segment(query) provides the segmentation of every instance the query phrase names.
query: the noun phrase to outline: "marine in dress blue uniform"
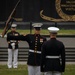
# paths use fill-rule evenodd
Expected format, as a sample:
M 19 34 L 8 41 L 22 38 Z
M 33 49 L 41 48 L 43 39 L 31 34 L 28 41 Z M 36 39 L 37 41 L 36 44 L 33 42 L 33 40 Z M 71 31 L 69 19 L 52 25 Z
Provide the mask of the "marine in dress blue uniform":
M 9 39 L 7 40 L 8 44 L 8 64 L 7 62 L 8 68 L 13 68 L 11 67 L 16 68 L 18 67 L 18 41 L 16 40 L 11 40 Z M 11 27 L 11 32 L 7 33 L 7 39 L 9 35 L 10 37 L 11 35 L 16 36 L 14 35 L 18 36 L 19 34 L 20 33 L 16 32 L 16 27 L 17 25 L 16 24 L 12 24 Z
M 49 27 L 48 29 L 50 33 L 50 39 L 43 44 L 42 47 L 42 52 L 41 65 L 41 71 L 46 73 L 44 74 L 47 75 L 61 75 L 63 71 L 64 73 L 65 69 L 65 49 L 64 44 L 60 41 L 56 39 L 57 32 L 59 31 L 59 28 L 55 27 Z M 61 58 L 61 62 L 60 60 Z
M 13 37 L 8 37 L 8 39 L 14 39 L 18 40 L 27 41 L 29 45 L 29 51 L 27 65 L 28 63 L 28 75 L 41 75 L 40 67 L 41 63 L 41 48 L 42 44 L 46 41 L 46 38 L 40 35 L 41 26 L 44 24 L 40 23 L 33 23 L 32 25 L 34 28 L 34 34 L 28 34 L 24 36 L 24 35 L 17 36 Z

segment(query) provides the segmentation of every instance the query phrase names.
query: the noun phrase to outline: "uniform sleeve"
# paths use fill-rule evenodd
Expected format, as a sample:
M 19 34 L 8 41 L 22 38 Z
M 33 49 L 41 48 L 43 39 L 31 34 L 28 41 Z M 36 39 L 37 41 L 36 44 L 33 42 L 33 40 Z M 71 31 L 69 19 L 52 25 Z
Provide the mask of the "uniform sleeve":
M 61 57 L 62 65 L 61 63 L 62 72 L 66 71 L 65 70 L 65 48 L 63 44 L 62 46 Z
M 44 66 L 45 60 L 45 55 L 46 57 L 45 50 L 45 44 L 43 44 L 41 48 L 42 49 L 41 58 L 41 72 L 44 72 L 44 70 L 45 64 Z
M 29 39 L 28 35 L 24 36 L 23 35 L 19 35 L 17 36 L 9 36 L 8 35 L 7 40 L 19 40 L 24 41 L 28 41 Z
M 8 40 L 9 34 L 9 33 L 7 33 L 7 42 L 11 40 L 9 38 Z

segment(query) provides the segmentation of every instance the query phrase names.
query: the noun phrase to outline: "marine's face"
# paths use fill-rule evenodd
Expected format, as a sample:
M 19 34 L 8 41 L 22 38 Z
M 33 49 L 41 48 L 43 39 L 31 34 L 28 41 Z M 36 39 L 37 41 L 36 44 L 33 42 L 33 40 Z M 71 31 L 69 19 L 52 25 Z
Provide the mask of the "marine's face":
M 16 31 L 16 28 L 11 28 L 11 31 Z
M 40 28 L 39 30 L 34 28 L 34 33 L 36 34 L 40 34 Z

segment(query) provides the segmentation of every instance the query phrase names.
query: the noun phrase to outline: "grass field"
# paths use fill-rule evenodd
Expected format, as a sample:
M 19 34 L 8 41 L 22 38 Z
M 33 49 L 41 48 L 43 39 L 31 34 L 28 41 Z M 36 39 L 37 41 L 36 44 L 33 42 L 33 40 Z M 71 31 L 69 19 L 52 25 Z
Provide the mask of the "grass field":
M 27 69 L 27 65 L 19 65 L 18 69 L 8 69 L 6 65 L 0 65 L 0 75 L 28 75 Z M 75 75 L 75 65 L 67 65 L 66 67 L 66 71 L 62 74 L 65 75 Z
M 75 35 L 75 30 L 65 30 L 63 29 L 59 31 L 58 34 L 59 35 Z M 26 34 L 30 33 L 30 30 L 16 30 L 21 34 Z M 49 35 L 49 34 L 48 30 L 42 30 L 41 33 L 43 35 Z M 1 28 L 0 30 L 0 34 L 2 34 L 3 30 Z M 32 29 L 32 33 L 35 33 L 33 31 Z
M 18 69 L 15 69 L 11 68 L 13 69 L 8 69 L 6 65 L 0 65 L 0 75 L 28 75 L 27 68 L 27 66 L 25 65 L 19 65 Z

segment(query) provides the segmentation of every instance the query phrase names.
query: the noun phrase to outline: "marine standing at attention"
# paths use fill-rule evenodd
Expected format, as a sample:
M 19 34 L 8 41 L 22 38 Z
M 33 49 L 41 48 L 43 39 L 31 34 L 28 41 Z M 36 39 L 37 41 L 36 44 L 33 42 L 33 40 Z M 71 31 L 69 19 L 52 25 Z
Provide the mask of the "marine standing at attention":
M 49 27 L 48 29 L 50 33 L 50 39 L 43 44 L 42 47 L 42 53 L 41 66 L 41 71 L 46 73 L 44 74 L 47 75 L 62 75 L 62 72 L 66 71 L 65 70 L 65 49 L 64 44 L 60 41 L 56 39 L 57 32 L 59 31 L 59 28 L 55 27 Z M 61 58 L 61 62 L 60 60 Z

